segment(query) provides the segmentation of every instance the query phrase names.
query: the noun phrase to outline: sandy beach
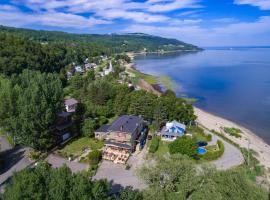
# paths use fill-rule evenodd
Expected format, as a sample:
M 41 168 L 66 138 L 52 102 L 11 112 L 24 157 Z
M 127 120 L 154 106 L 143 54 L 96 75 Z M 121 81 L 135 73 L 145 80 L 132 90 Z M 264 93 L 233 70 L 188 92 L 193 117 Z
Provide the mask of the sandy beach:
M 232 141 L 236 143 L 241 147 L 254 150 L 257 154 L 256 157 L 260 162 L 261 164 L 267 168 L 270 168 L 270 146 L 260 138 L 254 133 L 251 131 L 233 122 L 202 110 L 198 108 L 194 107 L 194 109 L 195 113 L 198 117 L 197 121 L 201 124 L 206 127 L 210 130 L 214 130 L 221 133 Z M 222 127 L 232 127 L 240 129 L 243 132 L 241 133 L 242 137 L 238 138 L 222 133 Z

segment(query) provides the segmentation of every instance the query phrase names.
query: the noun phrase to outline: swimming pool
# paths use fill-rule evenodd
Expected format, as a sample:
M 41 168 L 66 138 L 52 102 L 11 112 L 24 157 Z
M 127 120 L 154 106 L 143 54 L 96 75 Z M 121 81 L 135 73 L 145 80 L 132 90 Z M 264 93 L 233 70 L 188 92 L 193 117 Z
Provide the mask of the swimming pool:
M 202 155 L 203 155 L 208 151 L 204 148 L 202 147 L 198 147 L 200 148 L 197 148 L 197 154 Z

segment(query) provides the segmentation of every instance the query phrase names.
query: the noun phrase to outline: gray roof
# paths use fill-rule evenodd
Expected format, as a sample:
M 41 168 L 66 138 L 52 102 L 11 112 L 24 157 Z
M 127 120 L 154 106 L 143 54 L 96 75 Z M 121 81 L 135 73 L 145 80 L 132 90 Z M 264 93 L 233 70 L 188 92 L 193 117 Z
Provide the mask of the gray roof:
M 65 105 L 70 106 L 76 104 L 78 104 L 78 101 L 76 99 L 70 98 L 72 99 L 66 99 L 65 101 Z
M 95 131 L 97 132 L 107 132 L 109 127 L 111 126 L 109 125 L 104 125 L 102 126 Z
M 131 146 L 127 144 L 113 142 L 111 141 L 105 141 L 105 145 L 110 146 L 116 146 L 121 148 L 130 149 L 131 149 Z
M 111 125 L 108 130 L 111 131 L 120 131 L 128 133 L 133 134 L 139 124 L 143 123 L 143 118 L 139 116 L 133 116 L 123 115 L 116 119 Z

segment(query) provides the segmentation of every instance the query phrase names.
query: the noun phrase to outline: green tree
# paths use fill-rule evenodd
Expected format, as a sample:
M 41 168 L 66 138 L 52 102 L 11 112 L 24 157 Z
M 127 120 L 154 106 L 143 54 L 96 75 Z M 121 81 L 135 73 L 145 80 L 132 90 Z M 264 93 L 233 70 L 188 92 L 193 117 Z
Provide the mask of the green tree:
M 16 143 L 27 145 L 39 150 L 45 150 L 51 146 L 52 142 L 52 135 L 49 130 L 50 126 L 55 122 L 56 114 L 62 110 L 63 106 L 63 93 L 61 81 L 56 74 L 47 74 L 25 70 L 23 73 L 14 79 L 12 84 L 8 81 L 4 84 L 0 77 L 0 87 L 1 89 L 0 96 L 0 118 L 5 123 L 4 127 L 9 131 L 16 140 Z
M 89 137 L 94 137 L 94 133 L 95 123 L 92 119 L 86 119 L 83 123 L 82 131 L 84 136 Z
M 102 155 L 101 151 L 97 150 L 95 150 L 91 151 L 88 155 L 88 158 L 90 165 L 97 165 L 100 161 L 102 157 Z
M 56 169 L 51 169 L 47 163 L 39 163 L 38 166 L 24 170 L 15 173 L 9 185 L 7 185 L 5 192 L 2 199 L 9 200 L 43 200 L 48 199 L 55 200 L 53 199 L 62 200 L 60 199 L 69 200 L 75 200 L 79 199 L 86 200 L 106 200 L 110 198 L 108 193 L 110 188 L 108 183 L 105 180 L 92 182 L 86 175 L 78 173 L 74 175 L 66 166 Z
M 115 200 L 143 200 L 143 196 L 141 192 L 137 190 L 133 190 L 131 187 L 127 187 L 125 188 L 120 191 L 120 195 L 117 197 L 115 197 Z
M 185 155 L 189 155 L 187 156 L 192 157 L 196 156 L 196 149 L 197 145 L 196 144 L 196 140 L 195 140 L 192 138 L 185 136 L 184 136 L 176 139 L 176 140 L 169 144 L 169 150 L 170 154 L 174 154 L 179 153 Z

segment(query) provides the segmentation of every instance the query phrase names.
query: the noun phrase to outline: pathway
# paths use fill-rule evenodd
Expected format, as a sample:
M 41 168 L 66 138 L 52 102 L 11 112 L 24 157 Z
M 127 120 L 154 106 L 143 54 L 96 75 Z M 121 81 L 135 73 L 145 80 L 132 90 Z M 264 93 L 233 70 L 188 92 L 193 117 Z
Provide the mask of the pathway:
M 244 158 L 241 152 L 238 148 L 226 141 L 220 137 L 211 133 L 210 131 L 206 130 L 205 129 L 205 133 L 208 134 L 212 134 L 212 141 L 208 144 L 213 145 L 211 144 L 216 144 L 217 140 L 221 140 L 223 142 L 225 149 L 224 154 L 217 160 L 210 162 L 215 165 L 217 169 L 222 170 L 224 170 L 239 166 L 240 165 L 244 162 Z

